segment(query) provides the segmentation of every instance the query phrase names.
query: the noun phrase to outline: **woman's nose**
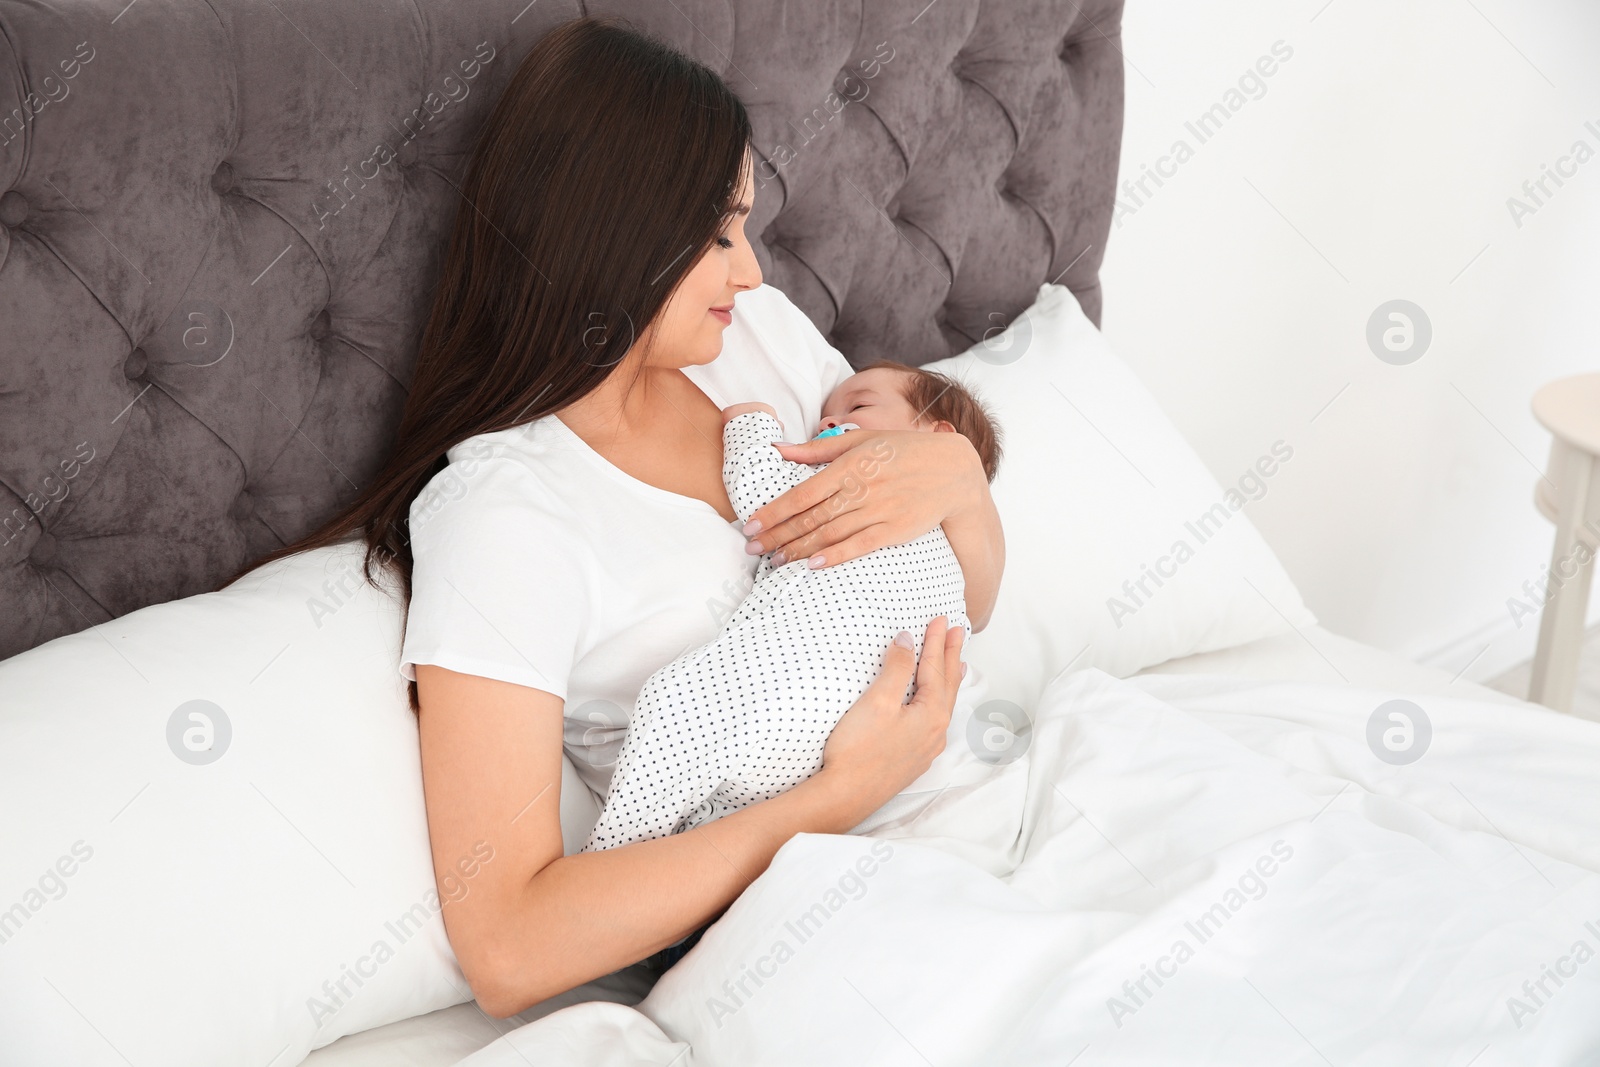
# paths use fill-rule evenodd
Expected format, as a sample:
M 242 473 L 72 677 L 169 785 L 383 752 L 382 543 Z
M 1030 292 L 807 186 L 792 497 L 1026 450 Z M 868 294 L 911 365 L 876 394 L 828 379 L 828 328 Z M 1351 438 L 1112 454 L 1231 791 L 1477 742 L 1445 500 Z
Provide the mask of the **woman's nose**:
M 748 242 L 741 242 L 736 247 L 736 254 L 733 258 L 730 271 L 730 284 L 736 289 L 743 291 L 758 288 L 763 282 L 763 272 Z

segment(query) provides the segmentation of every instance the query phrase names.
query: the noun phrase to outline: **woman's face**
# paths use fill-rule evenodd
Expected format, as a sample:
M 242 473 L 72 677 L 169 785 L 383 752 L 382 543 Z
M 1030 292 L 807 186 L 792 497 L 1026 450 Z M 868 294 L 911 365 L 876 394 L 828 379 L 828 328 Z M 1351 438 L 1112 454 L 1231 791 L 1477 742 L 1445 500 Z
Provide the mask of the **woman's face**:
M 747 152 L 733 211 L 718 238 L 691 268 L 643 336 L 646 367 L 674 368 L 711 363 L 722 352 L 723 330 L 730 324 L 735 293 L 758 287 L 762 282 L 762 275 L 754 253 L 745 235 L 745 224 L 753 204 L 752 162 Z

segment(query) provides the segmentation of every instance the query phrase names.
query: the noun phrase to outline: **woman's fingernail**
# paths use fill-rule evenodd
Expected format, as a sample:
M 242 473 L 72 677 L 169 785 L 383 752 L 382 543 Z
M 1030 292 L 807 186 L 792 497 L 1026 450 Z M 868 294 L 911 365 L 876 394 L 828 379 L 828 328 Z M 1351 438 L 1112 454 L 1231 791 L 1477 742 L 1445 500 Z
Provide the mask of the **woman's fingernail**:
M 967 676 L 968 670 L 968 664 L 964 662 L 962 664 L 961 675 L 963 679 Z
M 807 561 L 808 568 L 813 569 L 818 569 L 824 566 L 825 559 L 824 555 L 819 553 L 810 557 Z
M 909 650 L 914 648 L 913 636 L 907 631 L 902 630 L 894 639 L 893 643 L 901 647 Z
M 772 555 L 771 560 L 772 566 L 781 566 L 788 561 L 785 552 L 780 550 Z
M 752 537 L 757 534 L 763 529 L 763 524 L 758 520 L 752 519 L 744 524 L 742 531 L 747 537 Z
M 764 550 L 762 544 L 758 541 L 752 540 L 747 542 L 745 549 L 746 553 L 752 555 L 760 555 Z

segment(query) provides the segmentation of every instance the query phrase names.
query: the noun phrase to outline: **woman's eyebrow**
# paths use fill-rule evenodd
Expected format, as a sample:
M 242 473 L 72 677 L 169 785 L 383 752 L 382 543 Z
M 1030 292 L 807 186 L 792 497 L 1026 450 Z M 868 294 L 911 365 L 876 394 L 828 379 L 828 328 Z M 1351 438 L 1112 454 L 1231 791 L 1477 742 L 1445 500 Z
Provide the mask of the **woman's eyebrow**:
M 748 203 L 741 203 L 729 211 L 729 215 L 748 215 L 752 206 Z

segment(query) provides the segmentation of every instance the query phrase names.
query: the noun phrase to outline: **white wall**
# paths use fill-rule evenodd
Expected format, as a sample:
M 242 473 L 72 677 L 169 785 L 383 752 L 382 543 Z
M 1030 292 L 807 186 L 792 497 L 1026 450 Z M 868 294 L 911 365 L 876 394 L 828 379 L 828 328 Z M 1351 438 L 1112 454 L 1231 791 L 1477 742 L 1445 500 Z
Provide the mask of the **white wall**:
M 1553 528 L 1533 507 L 1533 487 L 1548 457 L 1549 437 L 1532 417 L 1528 401 L 1542 382 L 1600 368 L 1600 8 L 1593 0 L 1293 0 L 1129 0 L 1122 42 L 1128 63 L 1122 179 L 1136 179 L 1185 140 L 1193 157 L 1160 163 L 1171 177 L 1124 187 L 1106 258 L 1104 331 L 1226 485 L 1281 437 L 1296 451 L 1249 512 L 1327 629 L 1481 680 L 1532 654 L 1538 617 L 1514 625 L 1506 602 L 1548 565 Z M 1399 297 L 1420 305 L 1432 323 L 1433 341 L 1420 360 L 1402 367 L 1379 361 L 1366 344 L 1366 322 L 1380 304 Z M 1506 203 L 1523 188 L 1583 140 L 1595 154 L 1517 225 Z M 1225 95 L 1280 40 L 1291 51 L 1252 99 Z M 1204 144 L 1186 126 L 1219 101 L 1237 108 Z

